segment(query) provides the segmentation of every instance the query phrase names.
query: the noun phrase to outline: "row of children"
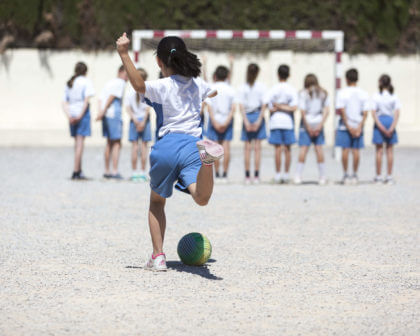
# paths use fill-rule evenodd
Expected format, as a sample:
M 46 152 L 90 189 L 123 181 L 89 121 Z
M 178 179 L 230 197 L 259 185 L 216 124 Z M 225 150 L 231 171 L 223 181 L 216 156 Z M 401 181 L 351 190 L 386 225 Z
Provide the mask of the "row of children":
M 279 83 L 269 90 L 257 80 L 259 69 L 257 64 L 248 64 L 245 83 L 236 93 L 229 83 L 231 70 L 223 66 L 217 67 L 213 75 L 213 89 L 219 93 L 216 97 L 204 101 L 201 108 L 202 120 L 204 115 L 208 115 L 208 121 L 203 134 L 211 140 L 216 141 L 224 147 L 223 171 L 219 171 L 219 161 L 215 162 L 216 178 L 226 182 L 230 159 L 230 142 L 233 137 L 233 121 L 236 108 L 239 108 L 243 121 L 241 138 L 244 142 L 245 184 L 259 183 L 259 173 L 261 158 L 261 141 L 267 138 L 264 114 L 267 109 L 270 113 L 269 122 L 270 133 L 268 139 L 275 149 L 275 170 L 274 183 L 288 182 L 291 159 L 291 145 L 296 142 L 294 130 L 294 114 L 299 109 L 301 113 L 298 142 L 300 149 L 294 183 L 301 184 L 305 159 L 310 145 L 314 144 L 319 170 L 319 184 L 326 184 L 324 156 L 322 147 L 325 143 L 323 128 L 329 113 L 330 100 L 327 92 L 319 85 L 316 75 L 308 74 L 304 80 L 304 88 L 299 92 L 287 82 L 291 72 L 287 65 L 282 65 L 277 69 Z M 393 146 L 397 141 L 396 127 L 400 111 L 400 103 L 393 91 L 390 76 L 382 75 L 379 79 L 379 91 L 370 100 L 367 93 L 357 86 L 358 74 L 357 69 L 351 69 L 346 72 L 347 87 L 337 92 L 336 107 L 340 114 L 340 118 L 336 134 L 336 146 L 342 147 L 343 183 L 357 183 L 357 174 L 360 158 L 359 150 L 364 146 L 363 128 L 369 109 L 375 121 L 373 142 L 376 146 L 376 182 L 382 182 L 381 172 L 383 149 L 385 143 L 388 162 L 385 182 L 392 184 Z M 90 124 L 89 100 L 94 94 L 93 86 L 86 76 L 87 68 L 84 63 L 78 62 L 75 68 L 75 73 L 66 85 L 63 105 L 70 122 L 71 135 L 75 138 L 75 157 L 73 179 L 85 179 L 81 167 L 84 137 L 91 134 Z M 118 179 L 122 178 L 118 171 L 118 164 L 122 133 L 122 103 L 127 77 L 124 67 L 120 67 L 117 77 L 107 83 L 101 95 L 99 116 L 95 120 L 102 120 L 103 134 L 107 139 L 105 154 L 105 169 L 104 178 Z M 126 109 L 130 116 L 129 139 L 132 143 L 132 180 L 147 180 L 146 165 L 148 151 L 147 147 L 152 138 L 149 118 L 151 110 L 140 94 L 131 89 L 127 96 Z M 353 175 L 348 175 L 348 162 L 350 151 L 353 156 Z M 254 151 L 254 173 L 252 177 L 250 171 L 251 151 Z M 139 142 L 140 139 L 141 170 L 137 170 Z M 144 81 L 148 74 L 142 69 L 137 69 Z M 284 172 L 281 174 L 282 152 L 284 156 Z

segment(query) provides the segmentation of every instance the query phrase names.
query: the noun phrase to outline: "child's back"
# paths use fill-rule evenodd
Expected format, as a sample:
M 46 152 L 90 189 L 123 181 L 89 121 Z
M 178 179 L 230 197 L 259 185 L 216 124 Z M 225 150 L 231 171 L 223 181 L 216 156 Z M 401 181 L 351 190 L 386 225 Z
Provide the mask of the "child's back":
M 121 119 L 122 114 L 122 100 L 126 83 L 124 79 L 116 77 L 118 78 L 114 78 L 107 82 L 102 92 L 101 99 L 102 108 L 104 108 L 106 104 L 109 97 L 114 96 L 115 98 L 110 105 L 107 110 L 105 114 L 107 118 L 117 119 Z
M 94 96 L 94 91 L 93 86 L 91 82 L 87 77 L 83 76 L 79 76 L 75 78 L 71 88 L 68 86 L 66 86 L 65 91 L 65 95 L 64 100 L 69 103 L 69 111 L 71 116 L 76 117 L 81 113 L 84 103 L 86 97 Z
M 399 109 L 401 104 L 399 99 L 396 95 L 391 93 L 387 90 L 383 90 L 382 92 L 378 92 L 374 94 L 373 98 L 373 102 L 374 106 L 373 107 L 378 117 L 379 116 L 384 115 L 394 117 L 395 111 Z
M 156 113 L 157 119 L 157 133 L 159 138 L 169 133 L 178 133 L 189 134 L 196 137 L 202 136 L 201 119 L 200 114 L 202 101 L 206 98 L 211 91 L 210 86 L 200 78 L 185 77 L 180 75 L 172 75 L 172 76 L 152 81 L 145 81 L 146 91 L 144 96 L 147 104 L 153 107 Z
M 227 82 L 223 81 L 217 81 L 213 84 L 212 88 L 218 92 L 217 96 L 207 101 L 212 108 L 215 115 L 216 122 L 223 123 L 227 120 L 231 111 L 234 100 L 235 94 L 234 90 Z
M 298 103 L 297 98 L 297 91 L 293 86 L 286 82 L 280 82 L 273 87 L 269 92 L 266 101 L 270 108 L 273 103 L 289 105 L 290 106 L 297 106 Z M 282 111 L 276 111 L 271 115 L 270 122 L 270 129 L 294 129 L 294 119 L 293 114 Z
M 349 86 L 339 91 L 337 98 L 337 108 L 344 109 L 350 127 L 357 127 L 363 119 L 363 111 L 368 110 L 368 102 L 369 98 L 368 93 L 356 86 Z M 342 120 L 340 120 L 340 124 L 339 129 L 344 131 L 346 128 Z

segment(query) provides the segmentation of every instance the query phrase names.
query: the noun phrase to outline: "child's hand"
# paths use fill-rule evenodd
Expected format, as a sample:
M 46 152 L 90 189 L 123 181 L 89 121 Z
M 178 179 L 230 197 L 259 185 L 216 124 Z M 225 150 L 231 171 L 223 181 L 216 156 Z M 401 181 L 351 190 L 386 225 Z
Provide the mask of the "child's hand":
M 142 132 L 143 131 L 145 127 L 145 122 L 143 121 L 141 121 L 136 124 L 136 129 L 138 132 Z
M 101 111 L 96 118 L 95 121 L 99 121 L 103 119 L 105 113 Z
M 118 38 L 116 42 L 117 50 L 119 54 L 127 54 L 129 49 L 130 41 L 127 36 L 125 32 L 124 31 L 123 35 Z

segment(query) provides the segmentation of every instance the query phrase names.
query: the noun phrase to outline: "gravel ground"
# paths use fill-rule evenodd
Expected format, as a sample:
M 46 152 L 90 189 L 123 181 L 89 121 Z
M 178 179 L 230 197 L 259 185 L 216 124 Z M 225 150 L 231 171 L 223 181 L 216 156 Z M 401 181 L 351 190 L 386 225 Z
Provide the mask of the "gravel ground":
M 166 273 L 147 272 L 141 268 L 151 248 L 146 218 L 149 188 L 147 184 L 102 181 L 102 148 L 90 147 L 85 154 L 85 173 L 95 179 L 88 182 L 73 182 L 69 180 L 72 162 L 72 148 L 0 148 L 0 171 L 2 178 L 0 195 L 0 335 L 341 335 L 420 335 L 420 302 L 419 287 L 420 148 L 398 148 L 396 152 L 396 186 L 375 185 L 369 182 L 373 176 L 373 152 L 371 147 L 363 151 L 359 186 L 342 186 L 334 182 L 341 177 L 340 164 L 329 158 L 327 163 L 330 185 L 320 187 L 311 182 L 317 177 L 313 154 L 309 156 L 305 172 L 306 182 L 303 186 L 262 184 L 258 186 L 242 185 L 242 153 L 240 148 L 234 148 L 230 184 L 216 186 L 210 205 L 203 208 L 194 205 L 189 196 L 176 192 L 167 204 L 168 227 L 165 246 L 169 269 Z M 213 246 L 212 260 L 203 267 L 186 267 L 177 260 L 176 245 L 182 235 L 197 230 L 208 236 Z M 268 182 L 273 174 L 272 148 L 264 147 L 262 178 Z M 122 153 L 121 172 L 129 177 L 129 150 L 127 146 Z

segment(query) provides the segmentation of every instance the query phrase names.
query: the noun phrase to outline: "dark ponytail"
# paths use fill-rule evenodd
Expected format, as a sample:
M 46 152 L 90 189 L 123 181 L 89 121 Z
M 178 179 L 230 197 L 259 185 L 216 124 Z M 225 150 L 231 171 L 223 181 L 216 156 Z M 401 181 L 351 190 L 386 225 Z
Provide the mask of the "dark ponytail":
M 259 67 L 257 64 L 253 63 L 252 63 L 248 65 L 246 79 L 247 83 L 251 86 L 254 84 L 259 73 Z
M 85 63 L 81 62 L 78 62 L 75 67 L 74 74 L 67 82 L 67 86 L 70 88 L 72 88 L 75 78 L 82 75 L 86 75 L 87 71 L 87 67 Z
M 181 38 L 174 36 L 169 36 L 162 39 L 159 43 L 157 49 L 157 56 L 167 67 L 171 68 L 174 74 L 178 74 L 187 77 L 198 77 L 201 72 L 201 63 L 196 55 L 188 51 L 186 46 L 184 42 Z
M 379 79 L 379 89 L 381 93 L 384 89 L 388 90 L 392 95 L 394 91 L 394 89 L 391 83 L 391 79 L 389 75 L 383 74 Z

